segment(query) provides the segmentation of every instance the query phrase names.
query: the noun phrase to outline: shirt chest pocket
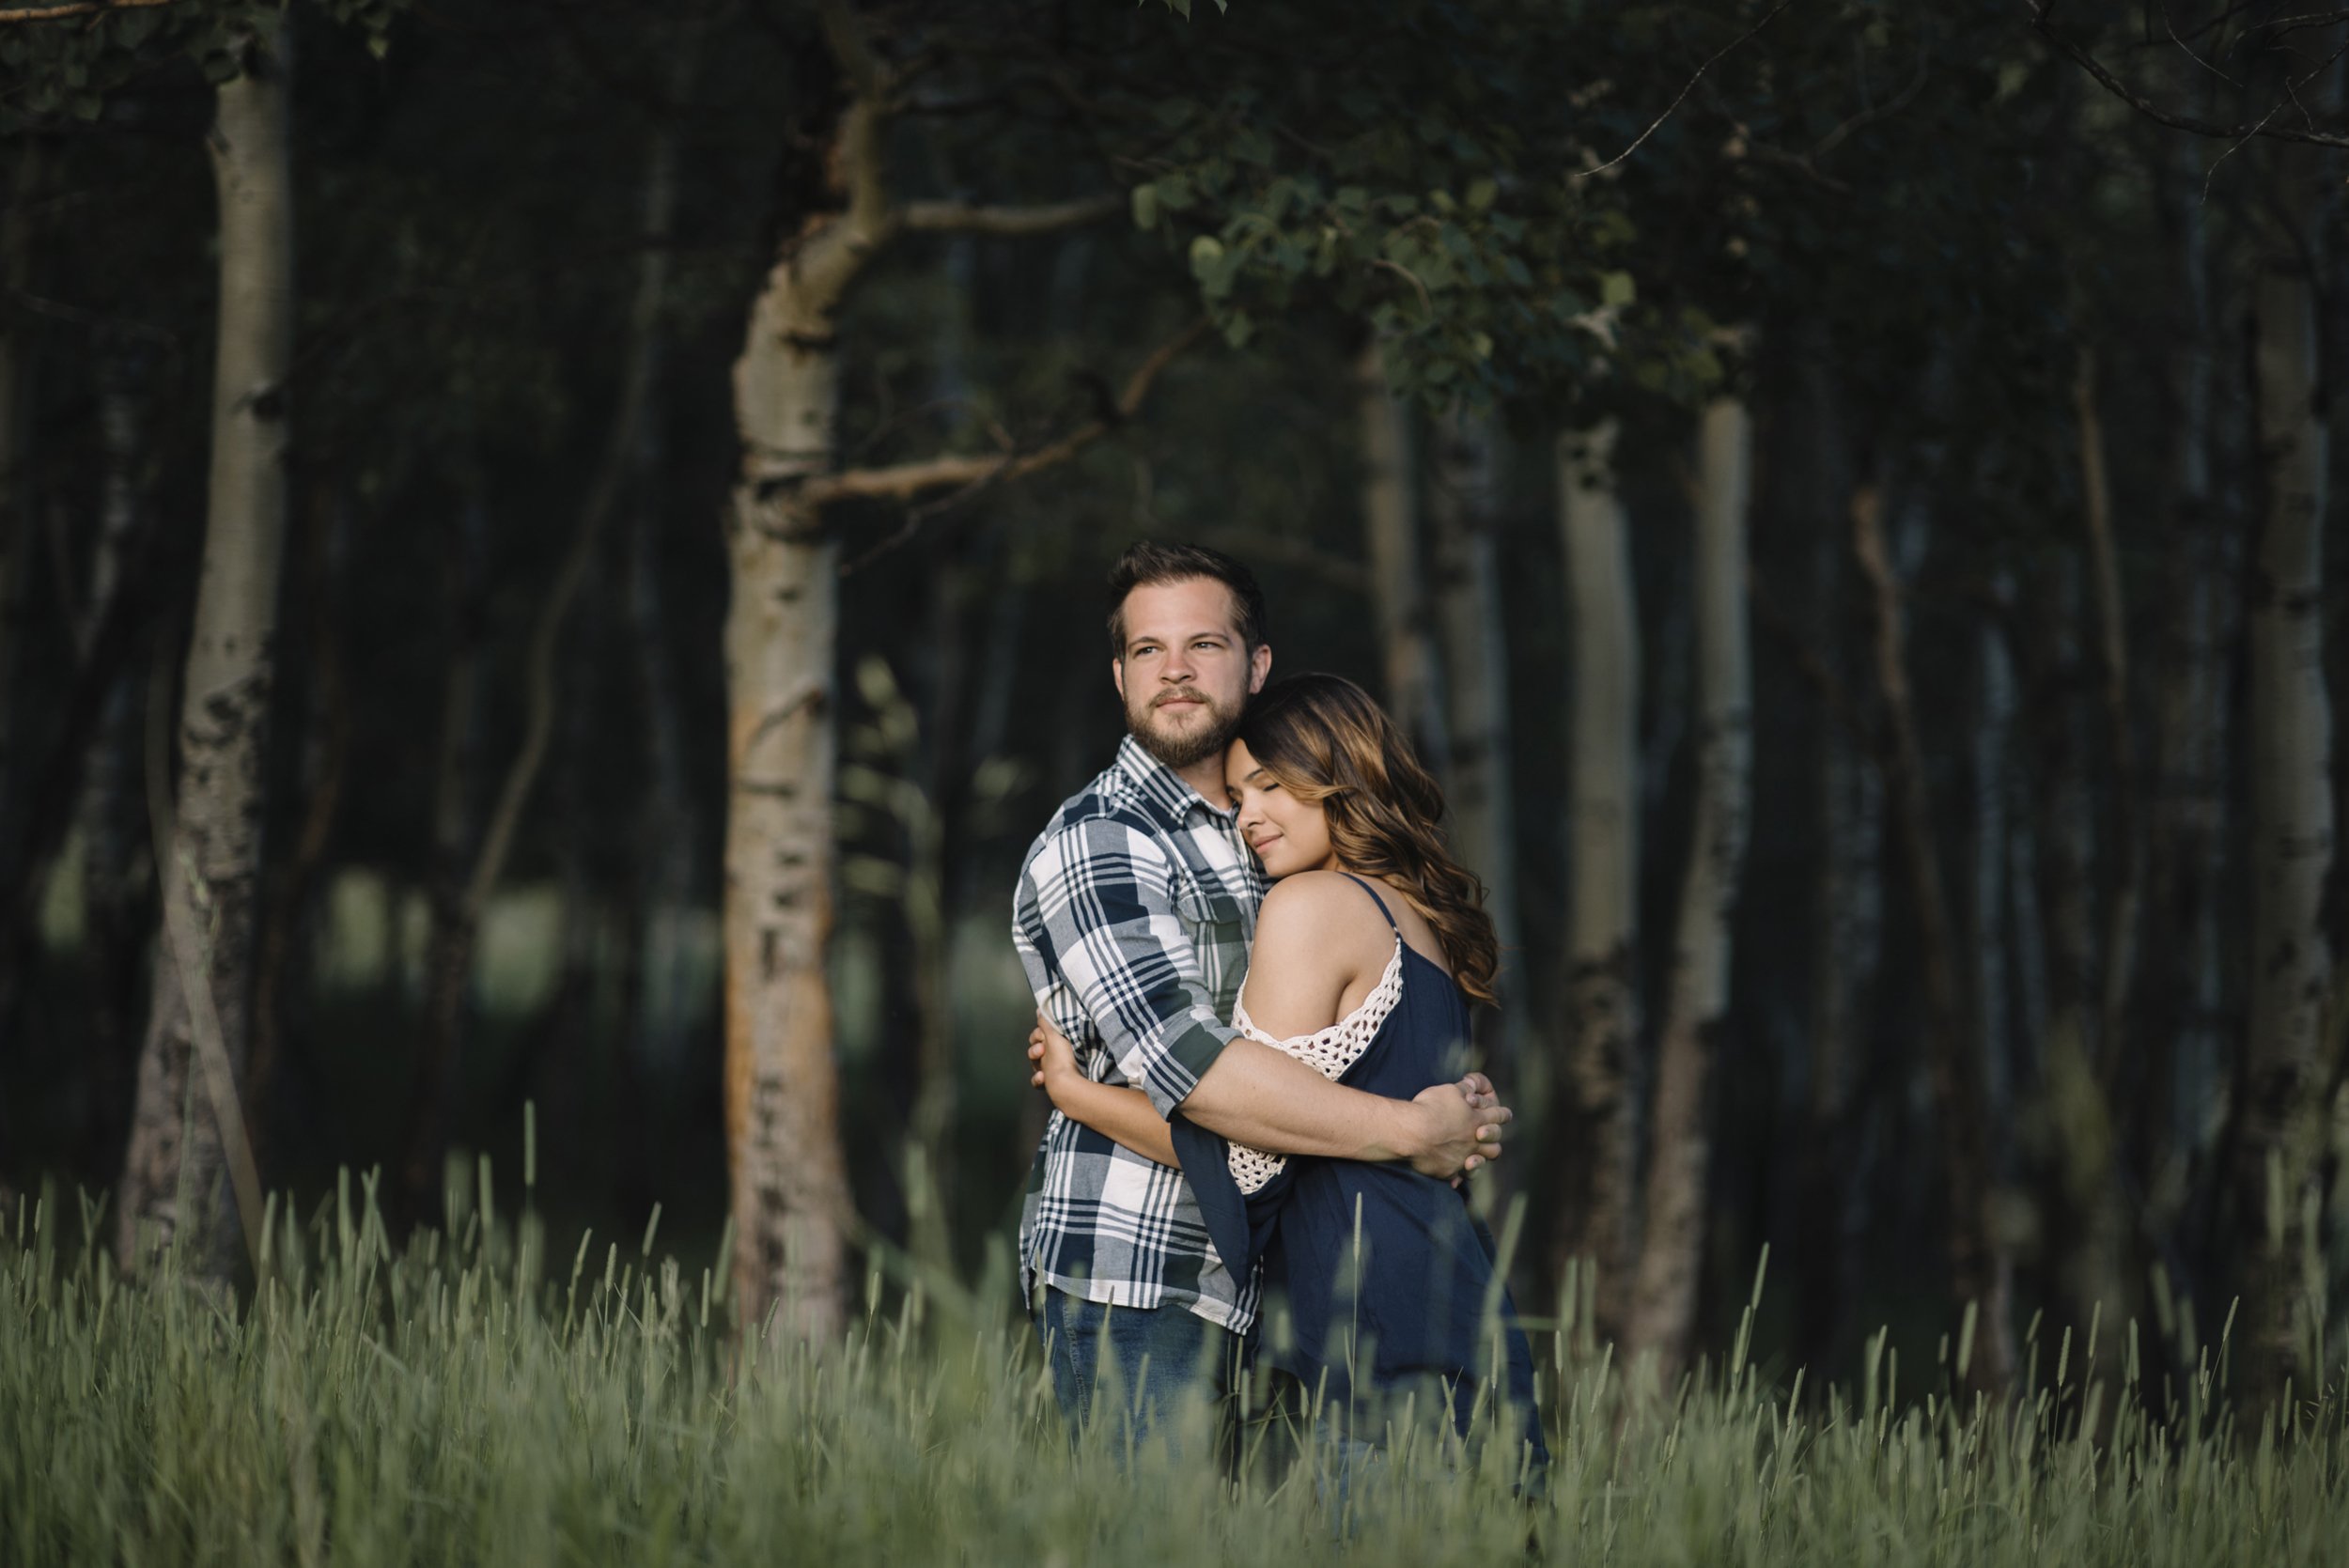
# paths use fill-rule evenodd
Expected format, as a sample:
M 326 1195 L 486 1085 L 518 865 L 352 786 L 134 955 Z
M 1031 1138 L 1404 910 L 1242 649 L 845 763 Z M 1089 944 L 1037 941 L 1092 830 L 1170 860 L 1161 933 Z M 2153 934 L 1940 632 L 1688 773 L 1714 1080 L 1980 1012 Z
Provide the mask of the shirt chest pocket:
M 1238 899 L 1216 885 L 1203 884 L 1197 877 L 1186 878 L 1175 891 L 1175 908 L 1193 942 L 1203 946 L 1210 942 L 1235 950 L 1244 946 L 1243 915 Z

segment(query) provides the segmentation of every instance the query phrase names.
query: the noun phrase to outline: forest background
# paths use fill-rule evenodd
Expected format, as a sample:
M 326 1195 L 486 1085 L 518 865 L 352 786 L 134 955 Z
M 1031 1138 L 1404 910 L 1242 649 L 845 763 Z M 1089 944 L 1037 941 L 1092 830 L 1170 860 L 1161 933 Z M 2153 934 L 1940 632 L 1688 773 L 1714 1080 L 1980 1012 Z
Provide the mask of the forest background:
M 467 7 L 132 0 L 0 14 L 0 1184 L 109 1191 L 119 1265 L 238 1275 L 263 1188 L 312 1203 L 357 1168 L 402 1222 L 459 1215 L 477 1169 L 531 1167 L 551 1229 L 727 1239 L 740 1311 L 820 1335 L 839 1324 L 861 1252 L 972 1275 L 1010 1231 L 1045 1108 L 1024 1084 L 1028 995 L 1008 939 L 1008 891 L 1033 832 L 1115 745 L 1099 581 L 1134 538 L 1199 539 L 1249 559 L 1270 596 L 1277 670 L 1347 674 L 1383 697 L 1441 778 L 1510 955 L 1477 1048 L 1519 1116 L 1479 1203 L 1525 1203 L 1519 1300 L 1579 1293 L 1602 1333 L 1673 1370 L 1723 1344 L 1766 1242 L 1758 1343 L 1782 1365 L 1848 1378 L 1870 1331 L 1994 1389 L 2059 1327 L 2133 1320 L 2181 1374 L 2232 1320 L 2249 1388 L 2329 1366 L 2349 1247 L 2330 713 L 2342 595 L 2324 576 L 2342 320 L 2341 23 L 2278 6 L 1743 3 L 1151 6 L 487 0 Z

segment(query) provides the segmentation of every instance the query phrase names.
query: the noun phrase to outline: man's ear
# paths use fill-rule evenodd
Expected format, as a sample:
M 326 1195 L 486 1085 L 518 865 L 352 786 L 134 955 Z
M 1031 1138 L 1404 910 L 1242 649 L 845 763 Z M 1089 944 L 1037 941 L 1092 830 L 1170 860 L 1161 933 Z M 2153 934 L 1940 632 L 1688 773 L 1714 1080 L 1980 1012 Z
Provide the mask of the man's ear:
M 1112 681 L 1122 702 L 1125 696 L 1125 690 L 1123 676 L 1123 659 L 1113 658 L 1112 662 Z
M 1257 645 L 1251 654 L 1251 681 L 1249 689 L 1251 694 L 1260 691 L 1268 678 L 1272 660 L 1272 654 L 1268 644 Z

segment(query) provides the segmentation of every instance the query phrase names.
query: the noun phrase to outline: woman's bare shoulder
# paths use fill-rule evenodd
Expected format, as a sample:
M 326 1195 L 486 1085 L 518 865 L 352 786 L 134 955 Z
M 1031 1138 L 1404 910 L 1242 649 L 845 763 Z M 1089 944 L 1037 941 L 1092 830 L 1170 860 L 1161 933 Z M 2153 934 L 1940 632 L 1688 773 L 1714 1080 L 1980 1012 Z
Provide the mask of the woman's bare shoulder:
M 1323 940 L 1367 931 L 1387 935 L 1387 924 L 1372 895 L 1349 877 L 1335 871 L 1307 871 L 1291 875 L 1275 883 L 1268 893 L 1259 915 L 1258 935 L 1306 934 Z

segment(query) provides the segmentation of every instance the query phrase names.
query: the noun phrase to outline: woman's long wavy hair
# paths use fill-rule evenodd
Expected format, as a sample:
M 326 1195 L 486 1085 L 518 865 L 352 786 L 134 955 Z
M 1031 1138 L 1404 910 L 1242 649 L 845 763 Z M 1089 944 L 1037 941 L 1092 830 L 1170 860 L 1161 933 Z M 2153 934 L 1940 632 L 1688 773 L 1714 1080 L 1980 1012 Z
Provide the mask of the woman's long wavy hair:
M 1346 870 L 1389 880 L 1431 925 L 1463 990 L 1479 1001 L 1497 1003 L 1498 940 L 1481 883 L 1454 859 L 1438 826 L 1445 810 L 1441 791 L 1382 709 L 1357 684 L 1325 674 L 1305 674 L 1272 683 L 1250 702 L 1237 734 L 1256 762 L 1294 797 L 1322 806 L 1333 848 Z

